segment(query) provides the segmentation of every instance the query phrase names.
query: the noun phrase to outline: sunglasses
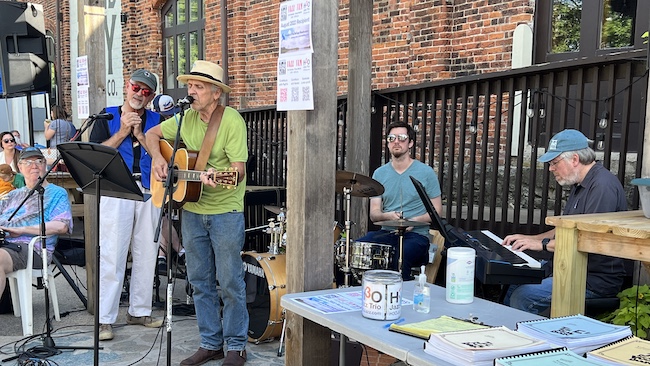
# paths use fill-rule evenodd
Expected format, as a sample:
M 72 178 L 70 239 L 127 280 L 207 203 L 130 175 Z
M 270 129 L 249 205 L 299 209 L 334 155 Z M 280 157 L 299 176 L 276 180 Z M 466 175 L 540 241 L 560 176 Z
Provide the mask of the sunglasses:
M 386 139 L 388 143 L 389 142 L 394 142 L 396 139 L 402 142 L 406 141 L 408 139 L 408 135 L 406 134 L 398 134 L 400 135 L 389 134 Z
M 3 139 L 4 144 L 5 143 L 10 143 L 8 142 L 15 143 L 16 141 L 16 140 L 12 138 L 13 139 Z
M 142 91 L 142 96 L 146 97 L 150 96 L 153 92 L 152 90 L 147 88 L 143 88 L 136 84 L 131 82 L 128 83 L 131 85 L 131 90 L 135 93 Z

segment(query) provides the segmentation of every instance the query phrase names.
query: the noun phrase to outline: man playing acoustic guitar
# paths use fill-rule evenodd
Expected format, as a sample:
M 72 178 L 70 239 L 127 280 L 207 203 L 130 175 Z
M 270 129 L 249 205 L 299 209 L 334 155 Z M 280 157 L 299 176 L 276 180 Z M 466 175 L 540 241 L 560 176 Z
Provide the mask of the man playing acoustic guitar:
M 234 108 L 220 106 L 220 97 L 231 90 L 223 81 L 223 69 L 215 63 L 200 60 L 195 62 L 189 74 L 177 76 L 180 82 L 187 84 L 188 95 L 192 97 L 191 109 L 186 112 L 180 128 L 180 136 L 188 149 L 199 151 L 194 169 L 201 171 L 200 180 L 203 184 L 203 189 L 197 201 L 184 203 L 181 226 L 189 280 L 194 289 L 193 297 L 201 340 L 198 350 L 191 356 L 179 363 L 184 366 L 198 365 L 225 357 L 224 366 L 243 365 L 247 359 L 245 350 L 249 321 L 246 305 L 246 292 L 242 259 L 240 253 L 244 246 L 245 224 L 244 220 L 245 166 L 248 156 L 246 123 Z M 160 149 L 161 139 L 171 140 L 175 138 L 178 127 L 176 118 L 171 118 L 146 132 L 146 139 L 152 159 L 152 176 L 160 182 L 168 176 L 168 164 Z M 233 189 L 219 184 L 214 178 L 223 170 L 238 172 L 239 186 Z M 207 165 L 201 166 L 207 158 Z M 220 307 L 220 297 L 224 305 Z M 217 291 L 217 280 L 220 286 Z
M 101 226 L 100 231 L 100 250 L 99 318 L 100 326 L 99 339 L 103 341 L 113 339 L 112 325 L 117 319 L 129 247 L 131 246 L 133 262 L 130 282 L 129 307 L 126 319 L 127 324 L 138 324 L 147 327 L 160 327 L 163 320 L 151 318 L 154 274 L 157 257 L 158 245 L 154 240 L 154 231 L 159 213 L 150 200 L 143 202 L 102 196 L 100 203 Z M 115 117 L 111 120 L 97 120 L 92 130 L 90 141 L 113 147 L 117 149 L 143 192 L 149 191 L 151 160 L 146 148 L 144 132 L 160 123 L 161 119 L 160 115 L 144 108 L 153 100 L 157 82 L 155 76 L 147 70 L 139 69 L 134 72 L 126 83 L 126 99 L 122 106 L 107 107 L 102 112 L 110 113 Z

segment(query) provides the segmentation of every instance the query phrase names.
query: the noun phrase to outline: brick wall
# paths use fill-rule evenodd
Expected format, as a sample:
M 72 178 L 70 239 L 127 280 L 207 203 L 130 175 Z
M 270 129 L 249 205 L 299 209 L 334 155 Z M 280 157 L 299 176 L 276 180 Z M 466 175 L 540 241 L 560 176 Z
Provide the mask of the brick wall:
M 510 67 L 513 31 L 519 23 L 532 23 L 535 0 L 378 0 L 373 2 L 373 59 L 372 64 L 373 86 L 375 90 L 506 69 Z M 243 108 L 275 104 L 276 63 L 278 40 L 278 18 L 279 0 L 227 0 L 228 17 L 229 83 L 233 88 L 231 104 Z M 165 5 L 166 0 L 152 0 L 138 1 L 122 0 L 122 11 L 129 16 L 123 27 L 124 66 L 127 73 L 137 67 L 145 67 L 162 74 L 162 23 L 159 10 Z M 205 0 L 205 58 L 217 62 L 221 60 L 220 0 Z M 349 33 L 349 8 L 354 0 L 341 0 L 339 7 L 339 66 L 338 95 L 347 94 L 348 37 Z M 62 88 L 66 94 L 65 103 L 69 105 L 70 83 L 69 53 L 64 44 L 61 48 L 63 60 Z M 34 0 L 46 7 L 46 28 L 55 33 L 55 3 L 48 0 Z M 69 21 L 68 0 L 60 0 L 63 19 L 63 40 L 69 39 Z

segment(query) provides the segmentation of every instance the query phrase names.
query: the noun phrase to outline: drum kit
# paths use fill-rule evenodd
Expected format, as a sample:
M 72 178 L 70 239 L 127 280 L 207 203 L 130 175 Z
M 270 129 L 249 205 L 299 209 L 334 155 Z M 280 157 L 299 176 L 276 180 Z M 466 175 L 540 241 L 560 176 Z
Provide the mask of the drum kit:
M 248 310 L 250 319 L 249 324 L 249 342 L 259 343 L 272 340 L 284 333 L 284 312 L 280 304 L 281 297 L 286 293 L 286 256 L 283 251 L 287 244 L 286 226 L 287 222 L 287 209 L 275 206 L 263 206 L 277 217 L 269 219 L 268 225 L 264 227 L 264 231 L 271 236 L 269 250 L 266 254 L 252 251 L 243 253 Z M 350 274 L 359 282 L 365 271 L 379 269 L 389 269 L 394 254 L 392 246 L 383 244 L 354 241 L 350 240 L 351 221 L 350 216 L 351 197 L 372 197 L 381 195 L 384 191 L 384 187 L 374 179 L 361 174 L 339 170 L 336 174 L 336 192 L 344 194 L 346 218 L 343 227 L 335 221 L 333 226 L 335 263 L 344 275 L 344 283 L 338 286 L 350 287 Z M 400 240 L 399 268 L 401 268 L 403 248 L 402 238 L 407 227 L 426 225 L 425 223 L 401 219 L 389 221 L 377 222 L 377 225 L 396 227 Z M 283 336 L 280 340 L 280 349 L 282 349 Z

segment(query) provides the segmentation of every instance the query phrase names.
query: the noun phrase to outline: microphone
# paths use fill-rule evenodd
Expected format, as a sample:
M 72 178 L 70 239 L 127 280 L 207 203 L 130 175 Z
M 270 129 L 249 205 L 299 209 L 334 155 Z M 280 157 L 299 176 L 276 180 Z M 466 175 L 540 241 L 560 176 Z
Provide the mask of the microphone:
M 112 120 L 114 117 L 114 115 L 110 113 L 98 113 L 100 114 L 96 114 L 89 116 L 89 118 L 94 119 L 99 119 Z
M 192 104 L 194 100 L 194 98 L 193 97 L 188 95 L 185 98 L 179 99 L 177 105 L 181 108 L 183 108 Z

